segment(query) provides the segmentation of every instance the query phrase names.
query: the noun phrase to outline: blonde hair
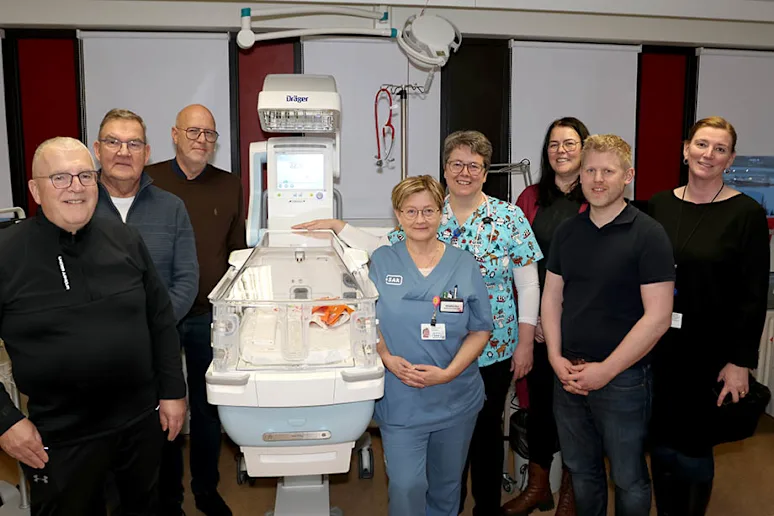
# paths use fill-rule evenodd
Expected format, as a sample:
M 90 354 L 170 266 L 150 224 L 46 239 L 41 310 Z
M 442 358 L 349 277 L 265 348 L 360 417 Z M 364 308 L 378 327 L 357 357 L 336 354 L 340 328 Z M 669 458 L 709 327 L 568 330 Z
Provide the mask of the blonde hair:
M 735 153 L 735 146 L 737 142 L 737 134 L 733 125 L 721 116 L 711 116 L 698 121 L 689 129 L 688 137 L 684 143 L 689 144 L 693 139 L 697 131 L 702 128 L 713 128 L 727 131 L 731 137 L 731 146 L 730 151 Z
M 100 123 L 98 135 L 101 137 L 104 126 L 111 121 L 119 120 L 132 121 L 139 123 L 142 129 L 143 139 L 147 144 L 147 129 L 144 120 L 137 114 L 129 110 L 125 109 L 114 108 L 107 112 Z
M 473 153 L 482 156 L 484 161 L 484 169 L 488 170 L 491 164 L 493 151 L 491 143 L 485 135 L 480 132 L 471 130 L 458 131 L 451 134 L 445 139 L 444 144 L 443 156 L 444 164 L 448 161 L 451 153 L 456 149 L 460 147 L 467 147 Z
M 45 160 L 47 151 L 52 150 L 60 150 L 64 151 L 75 150 L 83 150 L 90 156 L 91 163 L 94 168 L 94 160 L 88 148 L 80 141 L 71 137 L 53 137 L 42 142 L 35 150 L 32 161 L 32 177 L 41 177 L 37 173 Z
M 406 178 L 399 183 L 393 188 L 391 197 L 394 210 L 399 211 L 407 198 L 414 194 L 425 191 L 429 192 L 437 208 L 442 209 L 444 202 L 445 192 L 443 187 L 438 180 L 428 175 L 421 175 Z
M 632 153 L 631 146 L 619 136 L 612 134 L 597 134 L 588 136 L 583 145 L 581 156 L 582 162 L 584 162 L 590 152 L 602 153 L 612 152 L 617 155 L 624 170 L 632 169 Z

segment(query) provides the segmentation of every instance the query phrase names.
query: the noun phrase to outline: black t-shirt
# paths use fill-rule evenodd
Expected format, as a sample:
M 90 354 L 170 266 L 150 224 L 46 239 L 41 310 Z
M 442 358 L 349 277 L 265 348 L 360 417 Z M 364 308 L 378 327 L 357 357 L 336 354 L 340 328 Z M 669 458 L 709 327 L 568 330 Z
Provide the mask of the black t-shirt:
M 563 356 L 572 359 L 580 358 L 589 361 L 603 361 L 612 353 L 644 313 L 640 289 L 641 285 L 671 281 L 675 278 L 672 247 L 663 227 L 649 216 L 627 204 L 626 208 L 611 222 L 599 229 L 591 220 L 589 211 L 579 214 L 560 225 L 554 236 L 547 266 L 548 270 L 562 277 L 564 283 L 561 327 Z

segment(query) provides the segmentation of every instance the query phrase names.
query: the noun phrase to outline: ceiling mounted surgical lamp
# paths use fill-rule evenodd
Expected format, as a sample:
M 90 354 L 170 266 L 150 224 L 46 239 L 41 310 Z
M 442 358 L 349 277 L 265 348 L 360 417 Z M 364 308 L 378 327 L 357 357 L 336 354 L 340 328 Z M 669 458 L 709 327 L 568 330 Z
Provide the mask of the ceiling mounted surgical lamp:
M 253 13 L 252 8 L 242 8 L 241 13 L 241 29 L 237 35 L 237 44 L 241 49 L 250 49 L 256 41 L 263 41 L 297 37 L 321 35 L 361 35 L 393 38 L 412 63 L 419 68 L 432 70 L 444 66 L 452 52 L 456 52 L 462 42 L 462 37 L 458 29 L 450 22 L 442 17 L 422 12 L 407 19 L 402 30 L 391 28 L 323 28 L 287 30 L 255 34 L 252 28 L 252 19 L 257 18 L 271 18 L 318 14 L 328 14 L 352 16 L 375 20 L 374 24 L 386 24 L 390 22 L 388 12 L 377 12 L 363 9 L 319 6 L 320 7 L 271 9 Z

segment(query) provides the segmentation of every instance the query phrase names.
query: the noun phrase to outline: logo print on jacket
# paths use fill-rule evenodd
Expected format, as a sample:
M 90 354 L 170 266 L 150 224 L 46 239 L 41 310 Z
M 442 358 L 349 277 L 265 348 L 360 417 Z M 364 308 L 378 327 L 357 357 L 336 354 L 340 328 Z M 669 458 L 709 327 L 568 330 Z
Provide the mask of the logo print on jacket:
M 63 261 L 63 260 L 60 254 L 57 258 L 59 266 L 62 276 L 65 289 L 66 290 L 70 290 L 70 286 L 68 278 Z

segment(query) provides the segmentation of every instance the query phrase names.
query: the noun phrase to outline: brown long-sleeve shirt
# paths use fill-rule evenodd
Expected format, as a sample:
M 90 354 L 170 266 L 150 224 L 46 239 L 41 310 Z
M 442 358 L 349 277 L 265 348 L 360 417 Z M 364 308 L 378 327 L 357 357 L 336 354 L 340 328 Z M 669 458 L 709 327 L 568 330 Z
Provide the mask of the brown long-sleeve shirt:
M 208 164 L 204 171 L 192 180 L 187 179 L 175 159 L 147 166 L 145 171 L 154 181 L 154 185 L 174 194 L 184 201 L 194 230 L 200 274 L 198 295 L 189 314 L 196 315 L 212 310 L 207 297 L 228 268 L 228 257 L 231 251 L 246 248 L 245 215 L 241 183 L 239 177 Z

